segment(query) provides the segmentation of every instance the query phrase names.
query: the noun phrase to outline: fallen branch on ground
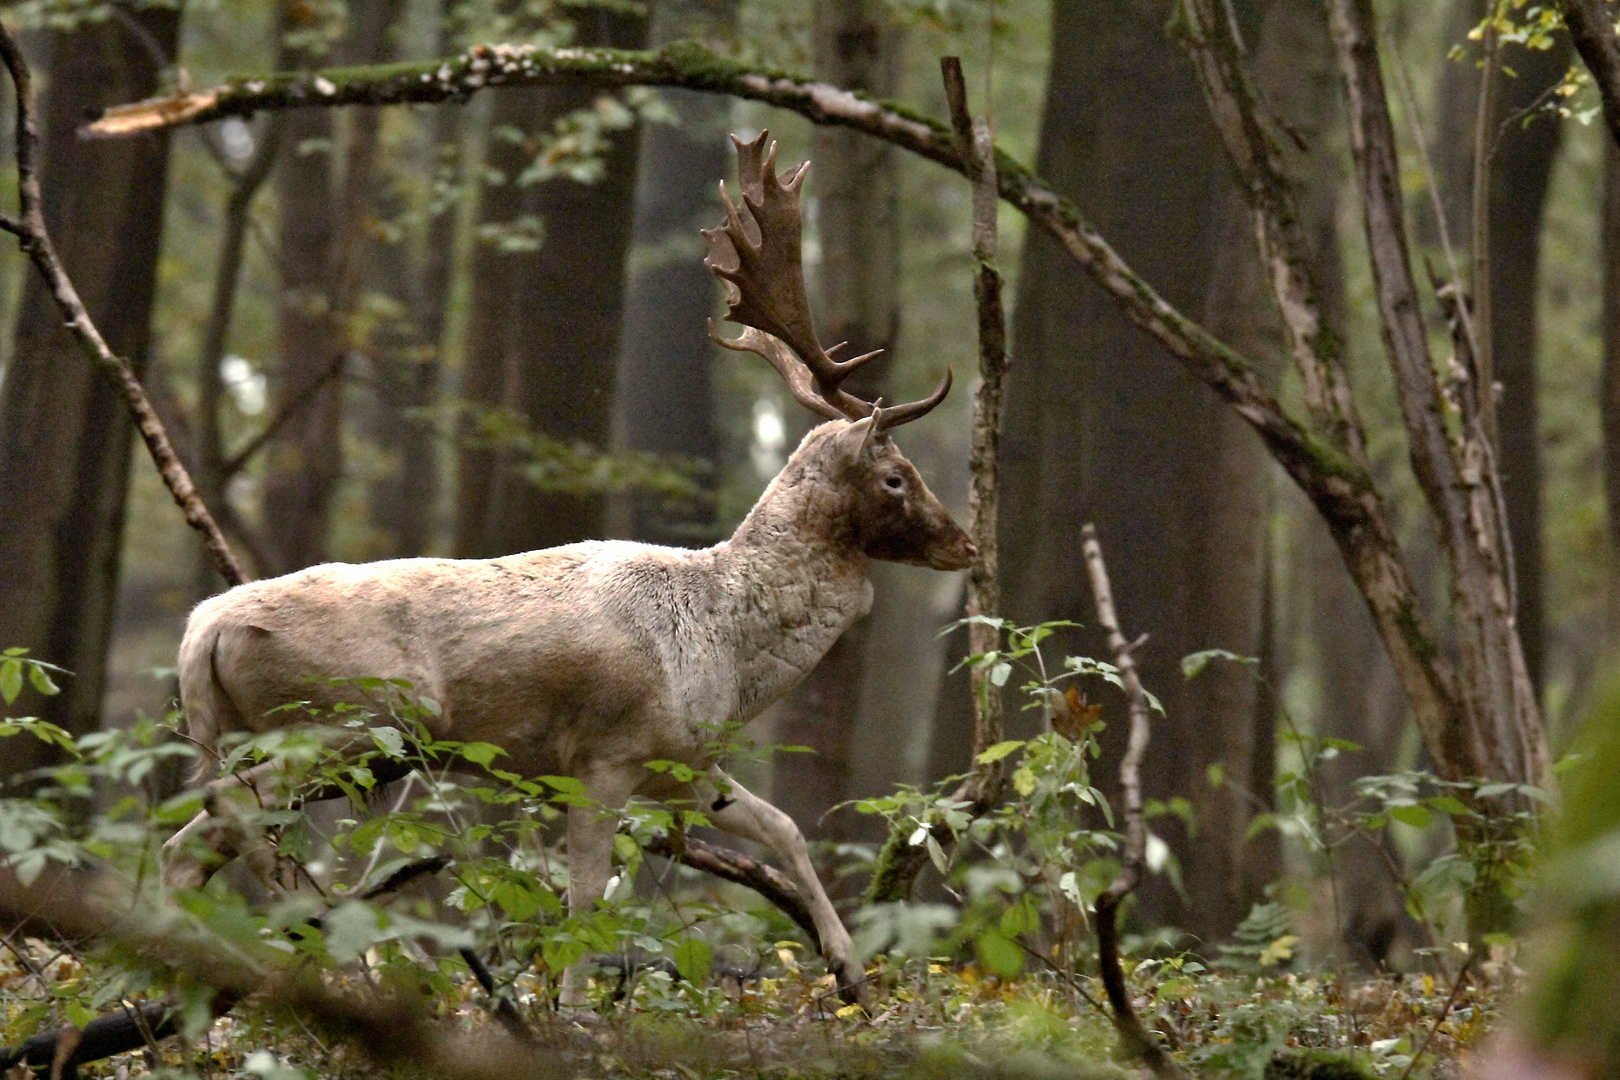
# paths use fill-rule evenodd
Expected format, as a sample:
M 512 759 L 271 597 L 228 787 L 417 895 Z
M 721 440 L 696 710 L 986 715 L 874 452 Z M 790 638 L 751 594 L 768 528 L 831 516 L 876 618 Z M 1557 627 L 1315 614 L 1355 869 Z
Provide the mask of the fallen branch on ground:
M 675 837 L 659 832 L 643 848 L 649 853 L 672 860 L 754 890 L 790 917 L 807 936 L 812 946 L 820 953 L 821 942 L 812 917 L 799 892 L 792 882 L 776 868 L 736 851 L 682 834 Z

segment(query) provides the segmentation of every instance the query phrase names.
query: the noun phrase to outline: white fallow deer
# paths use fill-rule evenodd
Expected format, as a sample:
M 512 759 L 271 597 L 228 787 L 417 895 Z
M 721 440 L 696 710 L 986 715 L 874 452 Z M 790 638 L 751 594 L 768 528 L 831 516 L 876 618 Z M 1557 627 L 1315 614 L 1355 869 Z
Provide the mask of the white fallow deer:
M 704 550 L 684 550 L 627 542 L 587 542 L 487 560 L 406 559 L 359 565 L 327 564 L 232 589 L 199 605 L 189 619 L 179 656 L 180 689 L 191 739 L 208 748 L 230 733 L 262 732 L 290 723 L 289 701 L 330 709 L 352 695 L 342 681 L 365 677 L 403 679 L 443 708 L 428 725 L 435 738 L 498 744 L 511 756 L 502 766 L 528 776 L 577 777 L 600 808 L 618 808 L 634 795 L 663 799 L 694 794 L 644 766 L 650 760 L 679 761 L 701 771 L 696 797 L 715 826 L 774 851 L 809 906 L 828 965 L 846 991 L 862 980 L 848 933 L 827 899 L 794 821 L 720 771 L 709 750 L 715 724 L 749 721 L 795 686 L 871 603 L 868 559 L 885 559 L 949 570 L 968 567 L 974 547 L 888 436 L 893 427 L 925 415 L 947 395 L 950 374 L 928 399 L 884 409 L 838 388 L 869 355 L 836 362 L 814 333 L 801 268 L 798 194 L 809 163 L 779 181 L 764 131 L 754 142 L 737 144 L 742 193 L 721 226 L 708 231 L 708 265 L 724 282 L 732 320 L 746 327 L 741 337 L 720 344 L 762 355 L 782 374 L 796 399 L 828 421 L 810 431 L 730 539 Z M 227 859 L 249 853 L 263 867 L 265 841 L 240 815 L 251 773 L 209 781 L 206 809 L 168 843 L 166 880 L 175 887 L 198 887 Z M 568 809 L 569 906 L 588 909 L 605 893 L 616 823 L 613 813 L 575 806 Z M 583 980 L 572 970 L 564 976 L 563 1005 L 583 1004 Z

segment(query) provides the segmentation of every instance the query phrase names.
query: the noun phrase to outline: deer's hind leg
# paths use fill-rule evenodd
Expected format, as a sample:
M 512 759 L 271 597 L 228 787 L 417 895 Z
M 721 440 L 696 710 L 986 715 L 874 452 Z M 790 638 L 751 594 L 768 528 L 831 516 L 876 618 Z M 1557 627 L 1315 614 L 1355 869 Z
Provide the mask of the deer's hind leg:
M 257 812 L 291 804 L 277 797 L 279 762 L 270 761 L 207 783 L 203 810 L 164 843 L 164 882 L 172 889 L 200 889 L 221 867 L 242 857 L 256 878 L 274 893 L 292 887 L 292 882 L 281 880 L 276 853 L 267 836 L 265 827 L 255 819 Z M 366 762 L 378 786 L 403 777 L 411 771 L 412 764 L 380 756 Z M 345 796 L 346 791 L 334 784 L 301 794 L 297 805 Z

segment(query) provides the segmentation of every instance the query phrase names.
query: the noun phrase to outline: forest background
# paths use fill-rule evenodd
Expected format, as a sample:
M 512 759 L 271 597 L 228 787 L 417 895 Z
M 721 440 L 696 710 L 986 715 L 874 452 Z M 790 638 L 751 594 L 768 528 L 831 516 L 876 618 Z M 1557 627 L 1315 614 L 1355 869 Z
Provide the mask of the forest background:
M 968 189 L 960 178 L 878 142 L 751 104 L 681 91 L 497 90 L 448 106 L 292 112 L 110 143 L 80 140 L 76 125 L 101 108 L 246 71 L 430 58 L 485 40 L 637 46 L 694 37 L 752 63 L 799 71 L 943 116 L 937 56 L 962 54 L 1006 150 L 1044 175 L 1174 304 L 1256 359 L 1285 401 L 1298 395 L 1244 208 L 1189 59 L 1166 32 L 1167 5 L 1147 0 L 976 4 L 840 0 L 497 5 L 403 0 L 271 4 L 216 2 L 175 6 L 36 3 L 10 6 L 44 94 L 46 203 L 64 260 L 107 338 L 147 379 L 210 503 L 260 576 L 321 562 L 425 554 L 488 556 L 606 535 L 696 545 L 726 536 L 809 423 L 762 364 L 712 348 L 704 328 L 720 302 L 696 229 L 717 223 L 730 133 L 770 126 L 788 162 L 810 157 L 805 260 L 824 339 L 891 351 L 858 392 L 918 398 L 945 367 L 975 368 Z M 1152 633 L 1138 660 L 1166 709 L 1144 779 L 1181 879 L 1150 878 L 1138 921 L 1221 941 L 1275 882 L 1304 911 L 1325 886 L 1300 851 L 1250 824 L 1272 804 L 1274 776 L 1298 766 L 1279 722 L 1362 746 L 1326 764 L 1327 799 L 1345 801 L 1354 778 L 1425 766 L 1403 694 L 1327 530 L 1253 434 L 1041 238 L 1020 249 L 1024 220 L 1004 208 L 1002 264 L 1012 279 L 1013 365 L 1003 447 L 1002 562 L 1006 613 L 1015 621 L 1092 620 L 1078 530 L 1096 521 L 1131 625 Z M 1595 100 L 1548 95 L 1573 62 L 1565 41 L 1544 49 L 1506 42 L 1490 209 L 1493 354 L 1502 389 L 1500 449 L 1525 651 L 1557 747 L 1595 684 L 1616 623 L 1613 517 L 1620 313 L 1620 208 Z M 82 360 L 21 256 L 0 256 L 0 641 L 75 672 L 61 693 L 23 706 L 77 734 L 164 712 L 185 611 L 221 585 L 133 440 L 121 404 Z M 938 633 L 960 615 L 964 582 L 924 570 L 879 565 L 875 609 L 765 721 L 760 741 L 811 746 L 816 754 L 781 754 L 750 779 L 819 841 L 829 869 L 883 839 L 881 820 L 834 806 L 965 770 L 972 740 L 962 641 Z M 1261 81 L 1306 148 L 1309 226 L 1330 319 L 1341 326 L 1378 473 L 1412 552 L 1433 551 L 1378 333 L 1325 20 L 1310 0 L 1235 5 Z M 1411 87 L 1393 101 L 1419 249 L 1442 266 L 1437 199 L 1453 244 L 1469 246 L 1479 2 L 1398 0 L 1381 5 L 1387 59 Z M 1418 869 L 1446 843 L 1439 821 L 1344 851 L 1336 926 L 1375 963 L 1420 943 L 1383 856 Z M 901 440 L 941 497 L 965 507 L 969 395 L 960 393 Z M 1209 647 L 1259 659 L 1262 682 L 1235 665 L 1184 680 L 1180 657 Z M 6 776 L 42 764 L 47 748 L 13 738 L 0 751 Z M 1419 584 L 1444 608 L 1445 567 L 1417 561 Z M 1075 629 L 1072 649 L 1104 656 L 1100 637 Z

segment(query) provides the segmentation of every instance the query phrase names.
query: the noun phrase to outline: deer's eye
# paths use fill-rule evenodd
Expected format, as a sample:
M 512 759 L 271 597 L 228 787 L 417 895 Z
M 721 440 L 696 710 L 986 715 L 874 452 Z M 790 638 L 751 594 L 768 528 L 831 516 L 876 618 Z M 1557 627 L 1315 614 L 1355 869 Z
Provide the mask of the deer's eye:
M 885 478 L 884 483 L 887 488 L 893 491 L 900 491 L 904 486 L 904 481 L 899 475 L 891 475 Z

